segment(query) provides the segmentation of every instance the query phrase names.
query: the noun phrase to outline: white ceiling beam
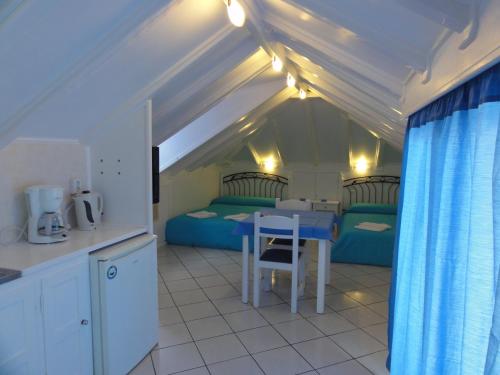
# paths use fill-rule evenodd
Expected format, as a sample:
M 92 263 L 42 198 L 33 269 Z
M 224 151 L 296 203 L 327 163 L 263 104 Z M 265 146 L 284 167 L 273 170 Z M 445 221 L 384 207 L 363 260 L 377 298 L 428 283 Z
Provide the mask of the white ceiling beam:
M 263 11 L 261 6 L 258 0 L 249 1 L 247 0 L 240 0 L 240 2 L 245 11 L 248 21 L 246 24 L 247 28 L 253 36 L 259 45 L 261 45 L 271 58 L 274 52 L 274 47 L 266 32 L 265 24 L 262 21 L 262 17 L 261 15 Z
M 273 119 L 271 124 L 276 143 L 277 146 L 280 151 L 280 153 L 284 167 L 288 164 L 287 160 L 287 156 L 284 152 L 283 154 L 284 146 L 283 137 L 280 129 L 276 121 L 276 120 Z
M 385 139 L 401 148 L 404 136 L 399 133 L 400 126 L 393 124 L 388 125 L 394 130 L 391 130 L 385 125 L 383 121 L 378 121 L 369 113 L 364 112 L 363 110 L 352 103 L 347 101 L 331 92 L 318 87 L 312 87 L 312 89 L 318 93 L 324 100 L 346 112 L 350 115 L 354 116 L 360 120 L 359 125 L 366 127 L 375 132 Z
M 399 101 L 403 93 L 403 83 L 392 76 L 387 80 L 382 75 L 374 74 L 366 75 L 347 64 L 338 63 L 335 59 L 330 58 L 320 46 L 313 43 L 311 44 L 304 40 L 300 40 L 290 35 L 280 32 L 275 32 L 274 35 L 277 41 L 288 47 L 291 51 L 308 59 L 304 59 L 298 66 L 307 66 L 308 60 L 318 66 L 322 70 L 328 71 L 334 76 L 348 84 L 362 89 L 371 95 L 378 96 L 383 100 L 395 105 L 399 105 Z
M 247 139 L 256 135 L 261 127 L 266 124 L 265 115 L 285 101 L 292 95 L 294 90 L 289 88 L 285 88 L 268 100 L 244 116 L 244 118 L 236 123 L 222 136 L 212 140 L 205 150 L 200 150 L 195 156 L 196 160 L 200 160 L 211 161 L 227 151 L 233 144 L 230 142 L 236 137 L 235 143 L 240 139 Z M 211 148 L 215 150 L 215 152 L 206 157 L 205 153 L 210 152 Z M 191 160 L 189 164 L 194 163 Z M 251 127 L 247 125 L 251 123 Z
M 401 108 L 404 116 L 408 116 L 417 111 L 485 69 L 500 61 L 500 49 L 498 35 L 498 28 L 500 16 L 500 1 L 483 2 L 484 7 L 481 11 L 481 23 L 475 41 L 464 50 L 460 49 L 464 40 L 464 34 L 452 34 L 436 55 L 432 64 L 432 77 L 426 84 L 422 83 L 420 77 L 416 76 L 411 77 L 406 86 L 406 93 Z
M 384 102 L 377 97 L 366 92 L 363 87 L 354 86 L 338 78 L 326 71 L 322 71 L 314 70 L 314 66 L 313 64 L 304 64 L 304 71 L 302 75 L 307 81 L 319 84 L 322 84 L 319 82 L 324 82 L 342 92 L 346 93 L 356 100 L 372 108 L 390 120 L 397 122 L 401 117 L 398 104 L 391 102 Z M 310 69 L 308 65 L 313 65 Z
M 353 11 L 348 13 L 337 6 L 335 1 L 297 0 L 286 0 L 287 3 L 297 8 L 298 11 L 304 12 L 319 22 L 329 24 L 338 30 L 339 26 L 348 30 L 356 35 L 358 39 L 362 40 L 398 60 L 403 64 L 411 67 L 418 71 L 425 71 L 426 61 L 426 55 L 425 51 L 419 50 L 417 46 L 413 45 L 411 41 L 401 39 L 396 35 L 384 32 L 383 24 L 364 22 L 359 16 L 358 12 Z M 311 23 L 310 19 L 307 23 Z M 373 27 L 376 25 L 380 27 Z
M 10 18 L 14 16 L 16 12 L 21 11 L 19 10 L 29 2 L 26 0 L 3 0 L 0 4 L 0 31 Z
M 234 127 L 232 128 L 225 134 L 218 139 L 214 139 L 213 142 L 207 144 L 207 153 L 198 153 L 194 159 L 189 164 L 196 167 L 209 165 L 218 161 L 227 154 L 228 150 L 232 150 L 234 146 L 242 142 L 248 142 L 249 137 L 253 135 L 264 125 L 265 121 L 257 120 L 251 128 L 236 132 Z
M 389 123 L 398 124 L 404 121 L 396 113 L 387 107 L 374 104 L 373 101 L 363 100 L 364 98 L 356 96 L 352 91 L 342 89 L 332 84 L 326 80 L 322 80 L 310 77 L 308 73 L 304 73 L 304 77 L 308 79 L 312 78 L 311 81 L 308 81 L 310 85 L 314 85 L 315 87 L 319 87 L 333 94 L 338 98 L 347 103 L 351 103 L 352 108 L 358 108 L 365 113 L 369 113 L 371 117 L 380 121 L 385 121 Z
M 234 142 L 228 143 L 224 148 L 230 151 L 224 153 L 222 149 L 217 156 L 213 158 L 213 162 L 222 162 L 220 161 L 230 162 L 234 156 L 235 156 L 245 147 L 248 142 L 247 136 L 248 136 L 249 131 L 245 136 L 241 137 L 235 138 Z M 257 129 L 264 125 L 267 121 L 266 117 L 257 120 L 255 124 L 255 128 Z
M 181 105 L 202 88 L 212 83 L 228 72 L 232 70 L 239 65 L 245 60 L 257 52 L 259 48 L 249 33 L 245 32 L 235 32 L 227 35 L 200 57 L 200 61 L 187 68 L 162 87 L 154 94 L 153 101 L 154 110 L 153 117 L 153 122 L 157 121 L 169 114 Z M 220 58 L 221 55 L 226 56 L 223 62 Z
M 454 32 L 461 33 L 468 24 L 470 20 L 469 15 L 469 6 L 465 1 L 447 0 L 421 0 L 417 1 L 413 0 L 397 0 L 396 3 L 403 6 L 412 11 L 436 23 L 454 31 Z
M 270 63 L 266 53 L 262 49 L 258 49 L 241 63 L 232 69 L 224 73 L 216 69 L 218 78 L 214 81 L 207 84 L 204 79 L 195 80 L 185 92 L 179 94 L 183 97 L 178 99 L 178 106 L 175 106 L 176 102 L 174 99 L 171 104 L 167 99 L 167 103 L 161 111 L 153 120 L 153 144 L 159 144 L 171 136 L 215 105 L 232 92 L 243 86 L 261 73 L 269 69 Z M 215 74 L 210 71 L 210 78 L 213 78 Z
M 264 109 L 272 104 L 275 98 L 284 92 L 286 96 L 288 91 L 283 89 L 284 81 L 275 79 L 271 80 L 264 79 L 258 79 L 233 92 L 223 100 L 210 110 L 164 142 L 160 144 L 160 170 L 163 170 L 173 165 L 181 160 L 215 137 L 221 139 L 221 133 L 235 124 L 234 129 L 235 133 L 239 131 L 238 127 L 241 119 L 245 118 L 248 113 L 258 107 Z M 215 146 L 221 146 L 220 143 Z
M 63 65 L 63 69 L 41 89 L 22 98 L 23 102 L 20 106 L 11 108 L 7 111 L 3 111 L 2 121 L 0 121 L 0 146 L 9 142 L 11 138 L 15 138 L 15 127 L 20 124 L 23 120 L 49 100 L 53 95 L 77 77 L 81 78 L 81 74 L 89 70 L 91 66 L 99 65 L 106 58 L 128 43 L 130 39 L 149 26 L 156 15 L 160 14 L 170 7 L 173 0 L 164 1 L 160 0 L 146 2 L 132 13 L 124 17 L 93 42 L 92 46 L 88 47 L 84 53 L 69 64 Z M 14 1 L 3 11 L 10 16 L 19 9 L 26 10 L 25 2 Z M 32 5 L 31 1 L 26 5 Z
M 395 63 L 395 57 L 383 53 L 380 49 L 370 45 L 365 44 L 361 50 L 371 52 L 367 56 L 377 56 L 384 61 L 379 61 L 376 68 L 374 63 L 358 57 L 355 52 L 348 51 L 347 45 L 337 42 L 335 38 L 329 38 L 328 27 L 324 27 L 321 31 L 321 25 L 311 25 L 306 28 L 302 27 L 297 21 L 283 17 L 280 13 L 267 12 L 265 16 L 266 22 L 273 26 L 273 28 L 287 35 L 292 39 L 298 40 L 316 48 L 321 51 L 338 64 L 345 66 L 351 66 L 351 68 L 368 76 L 380 76 L 381 80 L 391 82 L 395 80 L 395 72 L 387 71 L 383 70 L 377 67 L 387 67 L 396 66 L 401 67 L 405 64 Z M 416 66 L 419 71 L 425 70 L 426 63 L 425 59 L 422 61 L 417 61 Z
M 222 150 L 231 147 L 236 143 L 241 141 L 250 131 L 244 132 L 247 134 L 242 134 L 232 135 L 235 133 L 229 131 L 218 138 L 200 147 L 200 150 L 195 153 L 179 166 L 177 166 L 189 171 L 192 171 L 205 166 L 215 163 Z

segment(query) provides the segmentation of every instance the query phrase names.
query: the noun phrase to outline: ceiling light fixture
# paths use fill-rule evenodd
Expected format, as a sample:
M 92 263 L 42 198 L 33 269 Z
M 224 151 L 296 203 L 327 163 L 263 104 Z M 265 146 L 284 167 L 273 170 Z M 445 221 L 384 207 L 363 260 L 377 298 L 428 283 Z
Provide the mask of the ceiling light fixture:
M 295 86 L 296 82 L 296 80 L 294 76 L 289 72 L 287 75 L 287 86 L 290 88 Z
M 306 91 L 304 89 L 300 88 L 299 93 L 299 98 L 302 100 L 306 99 L 307 95 Z
M 232 24 L 237 27 L 241 27 L 244 25 L 246 18 L 245 12 L 243 8 L 240 3 L 236 0 L 226 0 L 226 3 L 228 16 Z
M 277 72 L 281 72 L 283 68 L 283 63 L 279 57 L 275 55 L 274 55 L 272 59 L 272 64 L 273 70 Z

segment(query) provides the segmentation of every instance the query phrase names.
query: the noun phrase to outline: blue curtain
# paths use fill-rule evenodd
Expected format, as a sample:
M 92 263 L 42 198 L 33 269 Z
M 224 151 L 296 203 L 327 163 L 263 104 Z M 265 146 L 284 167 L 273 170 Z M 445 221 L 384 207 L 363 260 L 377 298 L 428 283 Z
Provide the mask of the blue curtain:
M 459 374 L 500 374 L 500 298 L 499 294 L 500 236 L 500 63 L 410 116 L 405 144 L 398 230 L 390 302 L 389 336 L 390 356 L 388 360 L 392 375 Z

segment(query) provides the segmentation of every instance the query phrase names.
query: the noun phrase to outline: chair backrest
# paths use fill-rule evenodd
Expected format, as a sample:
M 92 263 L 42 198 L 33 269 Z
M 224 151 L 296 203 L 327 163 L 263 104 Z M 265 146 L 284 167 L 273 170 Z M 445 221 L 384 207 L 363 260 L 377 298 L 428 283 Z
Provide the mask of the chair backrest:
M 310 199 L 294 199 L 282 200 L 278 197 L 276 200 L 276 208 L 281 209 L 297 210 L 302 211 L 312 211 L 312 203 Z
M 270 237 L 292 239 L 292 248 L 293 252 L 298 254 L 299 244 L 299 215 L 293 215 L 293 218 L 275 215 L 262 216 L 260 212 L 254 212 L 254 251 L 261 251 L 261 239 Z

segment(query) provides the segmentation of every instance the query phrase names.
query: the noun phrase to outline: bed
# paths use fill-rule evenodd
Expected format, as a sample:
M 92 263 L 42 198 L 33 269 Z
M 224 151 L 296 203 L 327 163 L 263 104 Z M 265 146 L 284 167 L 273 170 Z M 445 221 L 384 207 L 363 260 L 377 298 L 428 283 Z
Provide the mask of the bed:
M 263 208 L 275 207 L 276 198 L 285 198 L 287 194 L 288 178 L 282 176 L 258 172 L 240 172 L 223 177 L 221 189 L 222 195 L 218 198 L 214 199 L 208 207 L 200 208 L 192 212 L 204 211 L 215 212 L 218 216 L 202 219 L 191 217 L 186 214 L 177 216 L 168 220 L 165 227 L 165 238 L 168 244 L 203 247 L 241 251 L 242 247 L 242 241 L 241 236 L 234 235 L 233 232 L 237 225 L 236 221 L 224 219 L 225 216 L 243 213 L 251 214 Z
M 385 266 L 392 266 L 392 261 L 395 236 L 397 212 L 397 202 L 399 191 L 399 177 L 393 176 L 369 176 L 345 180 L 343 188 L 343 202 L 344 212 L 341 219 L 339 230 L 340 234 L 336 242 L 332 247 L 332 261 L 336 262 Z M 390 229 L 380 232 L 370 231 L 354 228 L 359 224 L 364 222 L 380 223 L 390 225 Z

